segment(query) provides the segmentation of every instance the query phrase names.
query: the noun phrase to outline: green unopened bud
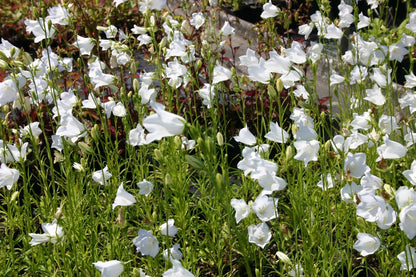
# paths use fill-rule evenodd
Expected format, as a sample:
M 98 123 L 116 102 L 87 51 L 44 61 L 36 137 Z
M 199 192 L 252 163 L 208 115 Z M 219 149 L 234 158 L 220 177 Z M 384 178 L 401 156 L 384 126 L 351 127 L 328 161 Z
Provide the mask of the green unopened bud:
M 165 48 L 167 46 L 168 42 L 166 38 L 167 37 L 163 37 L 159 43 L 159 48 Z
M 99 127 L 96 123 L 92 128 L 91 131 L 91 136 L 95 141 L 99 140 L 100 136 L 100 132 Z
M 216 176 L 216 182 L 219 187 L 222 187 L 223 183 L 223 178 L 221 174 L 219 173 L 217 173 Z
M 9 105 L 4 105 L 2 108 L 2 112 L 5 114 L 7 114 L 10 110 L 10 109 Z
M 25 64 L 23 62 L 15 60 L 12 61 L 12 65 L 13 67 L 24 68 L 25 66 Z
M 179 136 L 175 136 L 174 138 L 174 142 L 176 149 L 180 149 L 182 145 L 182 141 L 180 137 Z
M 291 264 L 290 258 L 284 253 L 280 251 L 278 251 L 277 250 L 276 255 L 280 261 L 281 261 L 286 264 Z
M 52 26 L 52 21 L 50 20 L 49 19 L 47 23 L 48 27 L 47 25 L 48 29 L 46 30 L 51 30 Z
M 163 155 L 162 153 L 159 149 L 155 149 L 154 151 L 154 155 L 156 159 L 157 160 L 159 161 L 163 159 Z
M 150 26 L 154 27 L 156 24 L 156 20 L 154 16 L 152 16 L 154 15 L 150 16 L 150 21 L 149 19 L 150 25 Z
M 292 124 L 291 126 L 292 134 L 295 135 L 299 128 L 296 124 Z
M 221 146 L 224 144 L 224 138 L 221 132 L 217 132 L 216 137 L 218 145 Z
M 138 79 L 135 78 L 133 81 L 133 89 L 135 93 L 138 93 L 140 87 Z
M 276 88 L 278 93 L 281 93 L 282 92 L 284 88 L 283 82 L 279 77 L 276 81 Z
M 198 137 L 197 140 L 197 144 L 201 147 L 203 148 L 204 146 L 204 140 L 200 137 Z
M 126 95 L 125 89 L 126 88 L 122 87 L 120 89 L 120 95 L 121 99 L 124 99 Z
M 82 153 L 87 154 L 91 154 L 93 153 L 92 149 L 87 143 L 80 141 L 79 143 L 78 141 L 78 146 L 80 149 Z
M 275 98 L 277 97 L 277 93 L 273 86 L 269 84 L 268 87 L 268 93 L 271 98 Z
M 388 184 L 384 184 L 383 189 L 384 187 L 385 192 L 391 197 L 389 198 L 394 198 L 396 193 L 396 192 L 394 188 Z
M 130 73 L 133 78 L 136 74 L 138 65 L 138 62 L 134 61 L 132 61 L 130 65 Z
M 165 184 L 168 185 L 172 184 L 172 178 L 170 174 L 168 173 L 166 173 L 165 178 Z
M 288 160 L 292 159 L 293 155 L 293 149 L 291 145 L 290 145 L 286 148 L 285 157 L 286 161 L 290 161 Z
M 0 60 L 4 61 L 8 61 L 8 57 L 1 51 L 0 52 Z
M 213 147 L 214 142 L 212 138 L 211 137 L 207 137 L 205 140 L 207 151 L 207 153 L 214 153 L 212 152 L 214 149 L 214 145 Z
M 331 149 L 331 141 L 329 140 L 325 142 L 324 148 L 327 154 Z
M 15 191 L 14 193 L 13 191 L 12 197 L 11 195 L 10 202 L 16 201 L 15 200 L 18 196 L 19 195 L 19 191 Z
M 128 99 L 131 99 L 133 95 L 133 91 L 130 90 L 127 95 Z
M 202 64 L 202 60 L 198 60 L 195 65 L 195 71 L 198 72 L 199 72 L 200 68 L 201 68 L 203 63 Z
M 232 76 L 236 76 L 236 71 L 235 67 L 231 67 Z

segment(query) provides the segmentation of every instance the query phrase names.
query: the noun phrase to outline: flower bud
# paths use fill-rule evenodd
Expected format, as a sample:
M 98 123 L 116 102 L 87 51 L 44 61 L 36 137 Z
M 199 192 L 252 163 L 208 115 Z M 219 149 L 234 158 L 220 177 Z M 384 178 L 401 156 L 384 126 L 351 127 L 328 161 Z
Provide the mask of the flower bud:
M 278 251 L 277 250 L 276 255 L 280 261 L 281 261 L 286 264 L 291 264 L 291 262 L 288 256 L 284 253 L 280 251 Z
M 12 195 L 10 199 L 10 203 L 14 201 L 18 196 L 19 195 L 19 191 L 15 191 Z
M 91 130 L 91 136 L 93 139 L 97 141 L 100 137 L 100 132 L 99 127 L 96 123 Z
M 174 142 L 176 149 L 180 149 L 182 145 L 182 141 L 180 137 L 179 136 L 175 136 L 174 138 Z
M 133 89 L 135 93 L 138 93 L 140 87 L 138 79 L 134 78 L 133 83 Z
M 162 153 L 159 149 L 155 149 L 154 151 L 154 155 L 156 159 L 157 160 L 159 161 L 163 159 L 163 155 Z
M 165 178 L 165 184 L 168 185 L 172 184 L 172 178 L 170 174 L 168 173 L 166 173 Z
M 223 178 L 221 174 L 219 173 L 217 173 L 216 176 L 216 182 L 218 186 L 218 187 L 222 187 L 223 183 Z
M 80 141 L 79 143 L 78 141 L 78 146 L 83 154 L 91 154 L 93 153 L 92 149 L 87 143 Z
M 221 132 L 217 132 L 216 138 L 217 140 L 218 145 L 221 146 L 224 144 L 224 138 Z
M 195 65 L 195 71 L 198 72 L 199 72 L 199 71 L 202 66 L 202 60 L 198 60 Z
M 292 124 L 291 126 L 292 134 L 295 135 L 299 128 L 296 124 Z
M 293 156 L 293 149 L 291 145 L 290 145 L 286 148 L 285 157 L 286 161 L 289 161 Z
M 268 87 L 268 91 L 267 89 L 270 98 L 275 98 L 277 97 L 277 93 L 273 86 L 269 84 Z
M 329 140 L 325 142 L 324 147 L 324 148 L 327 154 L 331 149 L 331 141 Z
M 392 200 L 395 196 L 396 192 L 394 188 L 388 184 L 384 184 L 383 188 L 384 188 L 385 191 L 390 197 Z
M 150 26 L 154 27 L 156 25 L 156 21 L 154 15 L 150 16 L 150 21 L 149 19 L 150 25 Z
M 276 81 L 276 88 L 278 93 L 281 93 L 282 92 L 284 88 L 283 82 L 279 77 Z

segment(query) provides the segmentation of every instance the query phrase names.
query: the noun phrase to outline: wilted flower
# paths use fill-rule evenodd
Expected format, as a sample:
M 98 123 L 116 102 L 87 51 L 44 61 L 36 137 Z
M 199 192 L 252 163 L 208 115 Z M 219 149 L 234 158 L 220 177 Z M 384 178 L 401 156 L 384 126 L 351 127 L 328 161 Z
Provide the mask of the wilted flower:
M 373 254 L 379 249 L 380 245 L 381 244 L 379 239 L 378 238 L 367 233 L 358 233 L 357 236 L 357 240 L 354 244 L 353 248 L 359 252 L 363 256 L 367 256 Z
M 145 180 L 147 179 L 143 179 L 143 181 L 137 183 L 137 187 L 138 186 L 140 190 L 139 189 L 139 194 L 142 195 L 148 196 L 152 191 L 154 186 L 152 182 Z
M 62 227 L 57 224 L 57 220 L 56 219 L 51 223 L 43 223 L 41 226 L 44 233 L 42 234 L 29 233 L 29 236 L 33 238 L 30 242 L 31 247 L 32 246 L 47 242 L 50 242 L 54 244 L 60 240 L 63 239 L 64 233 Z
M 248 239 L 250 243 L 254 243 L 260 247 L 263 248 L 270 242 L 272 235 L 267 224 L 263 222 L 256 225 L 252 225 L 248 226 L 248 233 L 249 237 Z
M 161 234 L 167 236 L 174 237 L 178 231 L 177 227 L 174 226 L 174 219 L 168 219 L 168 221 L 160 226 Z
M 249 206 L 244 199 L 231 199 L 231 206 L 234 208 L 235 212 L 236 223 L 238 224 L 240 221 L 248 216 L 250 212 L 250 208 Z
M 112 260 L 105 262 L 99 261 L 92 264 L 101 272 L 101 277 L 116 277 L 120 276 L 124 269 L 123 265 L 120 261 L 116 260 Z
M 15 184 L 18 180 L 20 175 L 18 170 L 10 168 L 4 163 L 2 163 L 0 167 L 0 188 L 2 187 L 6 187 L 9 191 L 12 187 L 14 183 Z
M 133 239 L 133 243 L 136 247 L 137 251 L 142 253 L 142 255 L 149 255 L 153 257 L 154 258 L 157 254 L 159 251 L 159 243 L 157 239 L 152 233 L 151 231 L 143 230 L 145 229 L 140 229 L 138 233 L 138 236 Z
M 112 175 L 108 170 L 108 166 L 106 166 L 101 170 L 95 171 L 92 175 L 92 179 L 96 182 L 102 185 L 106 185 L 108 180 L 112 177 Z
M 112 209 L 113 209 L 117 206 L 130 206 L 136 203 L 136 200 L 133 195 L 124 190 L 123 183 L 121 183 L 117 191 L 116 197 L 113 204 L 112 205 Z

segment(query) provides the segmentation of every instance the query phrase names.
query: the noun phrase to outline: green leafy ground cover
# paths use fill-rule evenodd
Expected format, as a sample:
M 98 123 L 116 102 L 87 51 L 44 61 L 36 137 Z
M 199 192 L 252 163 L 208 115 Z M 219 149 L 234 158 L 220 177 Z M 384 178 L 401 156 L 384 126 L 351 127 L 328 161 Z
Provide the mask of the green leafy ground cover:
M 46 2 L 41 7 L 27 3 L 13 4 L 1 11 L 7 23 L 0 46 L 1 71 L 0 94 L 1 115 L 0 144 L 0 273 L 5 276 L 117 276 L 374 276 L 412 276 L 416 267 L 415 241 L 416 229 L 416 169 L 414 141 L 415 129 L 416 77 L 412 74 L 416 25 L 416 16 L 409 3 L 406 9 L 406 19 L 396 26 L 390 22 L 396 11 L 382 1 L 364 1 L 369 7 L 361 14 L 356 5 L 341 3 L 337 8 L 335 21 L 331 21 L 328 1 L 317 1 L 320 10 L 293 22 L 300 15 L 288 14 L 270 2 L 264 4 L 258 45 L 251 45 L 247 53 L 232 60 L 224 54 L 235 49 L 230 38 L 236 35 L 232 22 L 222 23 L 218 31 L 219 7 L 212 1 L 181 2 L 182 13 L 175 13 L 174 5 L 161 0 L 145 1 Z M 328 55 L 325 46 L 342 40 L 345 28 L 353 28 L 349 51 Z M 324 73 L 329 76 L 329 99 L 318 99 L 317 82 Z M 226 66 L 235 62 L 247 68 L 247 75 L 237 75 L 235 69 Z M 146 72 L 136 58 L 140 53 L 153 70 Z M 336 97 L 342 104 L 336 113 L 331 103 Z M 318 63 L 326 64 L 329 72 L 319 72 Z M 279 32 L 298 21 L 298 28 Z M 301 39 L 291 40 L 295 31 Z M 398 71 L 404 71 L 402 84 Z M 306 72 L 312 72 L 313 78 L 306 78 Z

